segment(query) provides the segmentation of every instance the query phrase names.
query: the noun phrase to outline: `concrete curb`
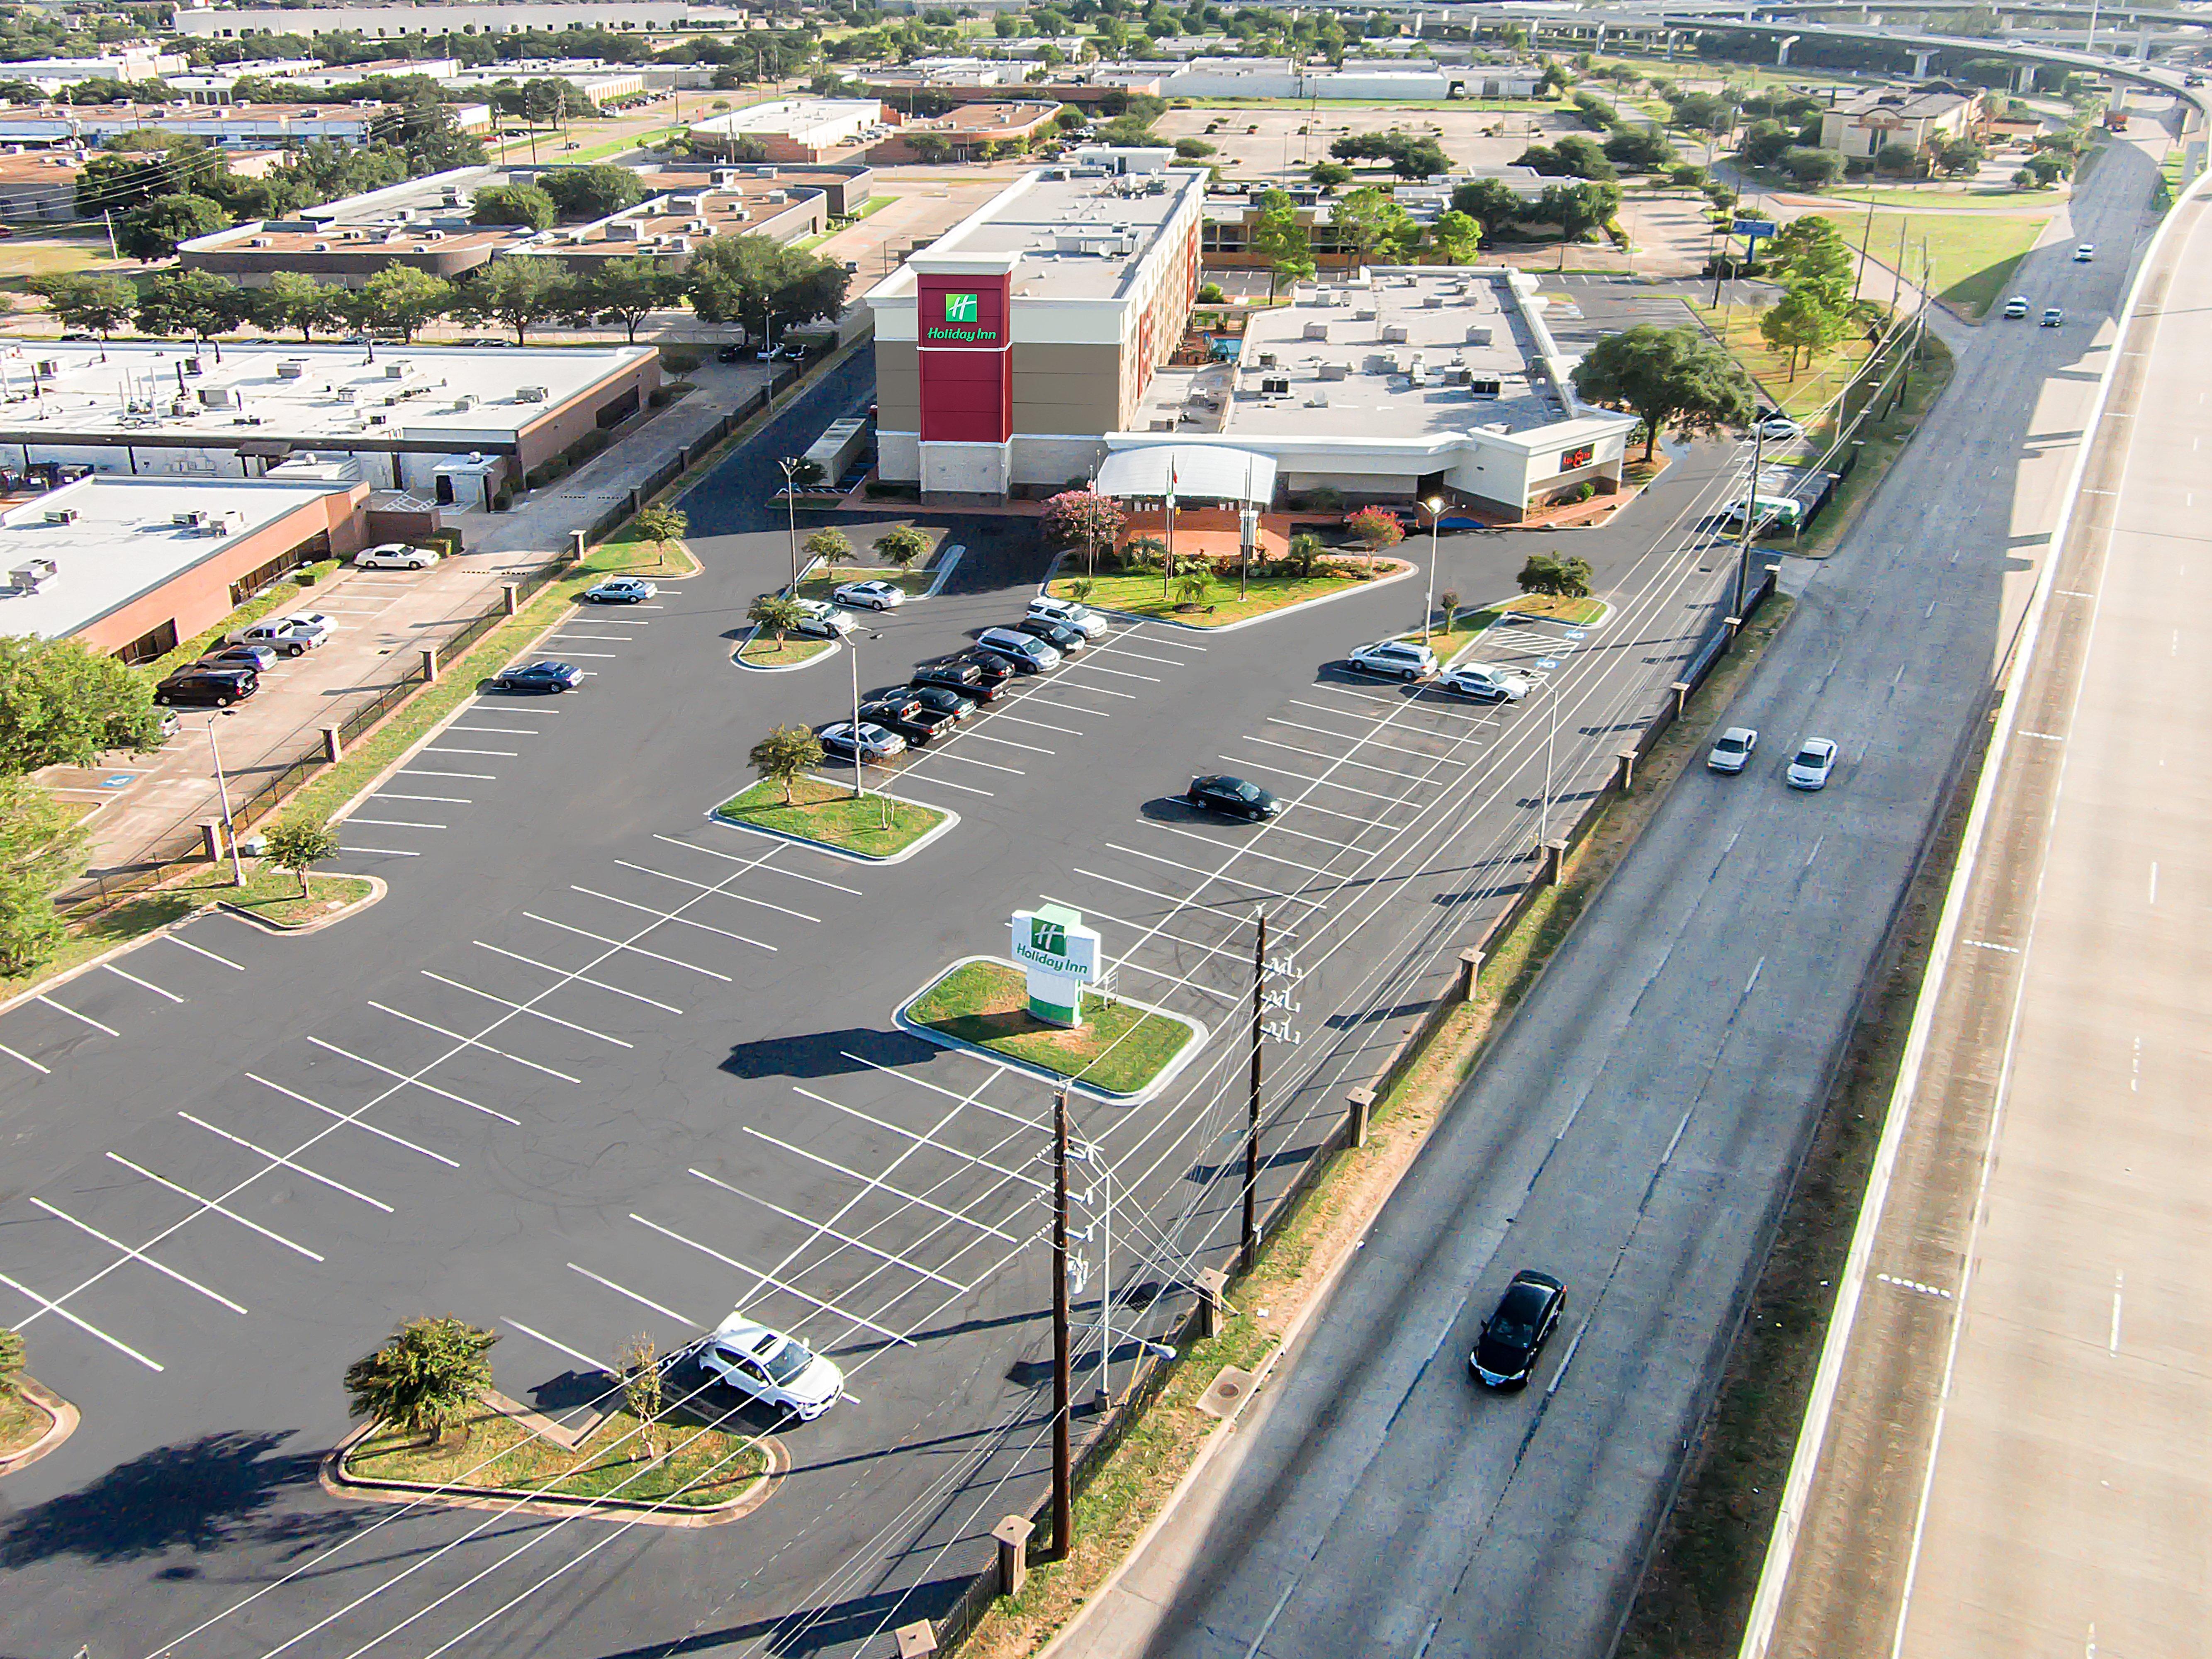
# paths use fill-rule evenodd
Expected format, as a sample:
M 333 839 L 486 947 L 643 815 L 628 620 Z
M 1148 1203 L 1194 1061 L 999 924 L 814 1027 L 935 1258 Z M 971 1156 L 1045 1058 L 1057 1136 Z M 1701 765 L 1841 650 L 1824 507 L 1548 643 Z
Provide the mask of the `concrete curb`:
M 1063 1073 L 949 1036 L 910 1018 L 907 1010 L 945 978 L 970 963 L 985 963 L 1021 973 L 1020 966 L 1004 958 L 974 953 L 950 963 L 897 1005 L 892 1015 L 896 1025 L 925 1042 L 951 1051 L 964 1053 L 1108 1104 L 1130 1106 L 1148 1103 L 1168 1087 L 1203 1049 L 1212 1033 L 1201 1022 L 1119 995 L 1115 999 L 1124 1006 L 1186 1027 L 1193 1034 L 1158 1074 L 1136 1092 L 1123 1092 L 1079 1081 Z
M 1393 558 L 1389 562 L 1401 568 L 1329 593 L 1322 594 L 1251 617 L 1215 625 L 1205 625 L 1145 613 L 1125 611 L 1098 605 L 1088 606 L 1100 614 L 1133 623 L 1148 623 L 1173 627 L 1200 635 L 1221 635 L 1246 629 L 1382 587 L 1419 574 L 1418 568 L 1409 561 Z M 1048 595 L 1051 582 L 1058 577 L 1060 563 L 1074 550 L 1065 550 L 1056 556 L 1039 589 L 1040 595 Z
M 312 933 L 343 921 L 381 901 L 389 892 L 388 884 L 379 877 L 367 876 L 356 878 L 370 884 L 369 894 L 337 909 L 304 923 L 287 923 L 258 915 L 228 901 L 218 901 L 215 908 L 272 934 L 289 937 Z
M 901 863 L 914 856 L 946 834 L 961 822 L 959 815 L 951 809 L 931 806 L 926 810 L 943 813 L 942 820 L 896 854 L 879 856 L 854 852 L 818 840 L 726 816 L 719 807 L 709 809 L 703 815 L 711 821 L 730 828 L 760 835 L 790 844 L 804 847 L 830 856 L 869 866 L 885 866 Z M 919 806 L 924 805 L 880 791 L 863 793 L 885 796 L 898 804 Z
M 792 1468 L 788 1452 L 774 1435 L 757 1438 L 769 1466 L 739 1496 L 720 1504 L 673 1511 L 651 1503 L 633 1503 L 617 1499 L 551 1497 L 529 1490 L 387 1481 L 349 1475 L 343 1472 L 343 1459 L 378 1425 L 372 1423 L 358 1426 L 322 1458 L 318 1468 L 319 1484 L 331 1497 L 410 1506 L 426 1502 L 441 1506 L 564 1517 L 589 1514 L 620 1522 L 686 1528 L 726 1524 L 753 1514 L 770 1501 Z
M 757 639 L 760 630 L 756 626 L 739 644 L 731 657 L 732 665 L 744 672 L 757 673 L 783 673 L 801 672 L 832 659 L 842 641 L 822 641 L 824 648 L 800 663 L 784 665 L 760 665 L 744 661 L 741 654 L 744 649 Z
M 1792 1566 L 1798 1531 L 1820 1461 L 1888 1194 L 1973 878 L 1987 836 L 1999 782 L 2019 716 L 2018 703 L 2040 635 L 2098 429 L 2105 418 L 2113 378 L 2149 271 L 2178 214 L 2170 210 L 2160 221 L 2130 283 L 2065 486 L 2048 542 L 2049 550 L 2019 642 L 1961 838 L 1960 858 L 1948 886 L 1856 1224 L 1854 1230 L 1807 1406 L 1739 1652 L 1740 1659 L 1765 1659 Z M 2201 193 L 2207 174 L 2184 190 L 2174 207 Z M 1964 1318 L 1964 1281 L 1953 1333 Z M 1994 1137 L 1999 1119 L 1993 1112 L 1990 1133 Z
M 0 1457 L 0 1476 L 14 1473 L 40 1460 L 68 1439 L 82 1420 L 76 1407 L 25 1374 L 17 1378 L 17 1386 L 26 1398 L 46 1413 L 52 1420 L 46 1431 L 39 1439 L 17 1452 Z

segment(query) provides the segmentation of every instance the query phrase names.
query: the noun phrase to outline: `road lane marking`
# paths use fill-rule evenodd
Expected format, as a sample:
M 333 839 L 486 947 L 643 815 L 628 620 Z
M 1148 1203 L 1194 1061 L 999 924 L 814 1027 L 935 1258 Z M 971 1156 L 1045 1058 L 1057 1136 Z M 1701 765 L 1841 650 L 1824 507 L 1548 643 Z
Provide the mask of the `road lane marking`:
M 177 1115 L 181 1118 L 270 1160 L 274 1164 L 280 1165 L 356 1199 L 388 1214 L 394 1213 L 392 1206 L 332 1178 L 209 1122 L 181 1109 Z
M 186 999 L 116 967 L 110 963 L 101 965 L 105 970 L 177 1004 L 182 1004 Z M 2154 896 L 2155 877 L 2154 873 Z
M 2148 902 L 2152 905 L 2156 905 L 2159 875 L 2159 864 L 2157 860 L 2152 860 L 2149 866 L 2148 891 Z
M 1875 1276 L 1878 1281 L 1890 1285 L 1939 1299 L 1950 1300 L 1955 1299 L 1951 1291 L 1932 1285 L 1891 1275 L 1886 1273 L 1878 1273 Z
M 2116 1271 L 2108 1339 L 2108 1354 L 2117 1357 L 2121 1332 L 2124 1287 L 2124 1273 Z
M 112 1151 L 105 1153 L 108 1158 L 174 1192 L 201 1206 L 203 1210 L 221 1214 L 283 1246 L 320 1264 L 325 1260 L 321 1255 L 229 1209 L 217 1201 L 205 1198 L 189 1188 L 160 1176 Z
M 29 1195 L 29 1202 L 102 1242 L 127 1257 L 169 1277 L 241 1315 L 247 1314 L 248 1309 L 147 1255 L 143 1250 L 125 1244 L 35 1195 Z
M 418 1153 L 456 1170 L 460 1167 L 457 1161 L 380 1127 L 356 1115 L 349 1115 L 289 1088 L 249 1072 L 244 1074 L 247 1079 L 302 1104 L 337 1119 L 341 1122 Z
M 75 1326 L 159 1373 L 165 1370 L 161 1364 L 91 1324 L 59 1304 L 41 1296 L 1 1272 L 0 1281 L 40 1305 L 38 1310 L 15 1323 L 19 1330 L 31 1323 L 43 1312 L 53 1312 Z

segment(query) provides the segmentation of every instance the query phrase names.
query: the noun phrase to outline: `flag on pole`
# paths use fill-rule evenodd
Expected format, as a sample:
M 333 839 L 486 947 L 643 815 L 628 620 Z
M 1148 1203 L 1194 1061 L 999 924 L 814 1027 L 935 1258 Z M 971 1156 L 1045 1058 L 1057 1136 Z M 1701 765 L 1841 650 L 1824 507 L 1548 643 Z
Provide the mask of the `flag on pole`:
M 1176 510 L 1177 477 L 1176 464 L 1171 461 L 1165 501 L 1166 510 L 1171 514 Z

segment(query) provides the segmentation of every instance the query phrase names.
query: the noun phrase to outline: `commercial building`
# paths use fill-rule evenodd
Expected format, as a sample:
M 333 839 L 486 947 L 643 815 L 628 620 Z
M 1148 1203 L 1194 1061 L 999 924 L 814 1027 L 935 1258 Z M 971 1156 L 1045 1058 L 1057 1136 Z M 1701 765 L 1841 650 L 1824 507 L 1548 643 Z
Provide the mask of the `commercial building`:
M 199 107 L 188 104 L 51 106 L 0 107 L 0 143 L 96 147 L 117 134 L 149 128 L 223 147 L 261 148 L 324 140 L 356 147 L 372 141 L 380 123 L 389 124 L 394 114 L 380 106 L 305 104 Z M 478 105 L 475 112 L 479 125 L 489 121 L 489 109 Z
M 1440 64 L 1425 61 L 1347 59 L 1340 68 L 1313 68 L 1286 58 L 1199 58 L 1186 61 L 1139 61 L 1098 66 L 1077 77 L 1133 88 L 1139 83 L 1158 86 L 1158 95 L 1176 98 L 1406 100 L 1534 96 L 1539 73 L 1533 69 Z
M 465 508 L 485 504 L 547 461 L 629 420 L 659 384 L 659 355 L 652 347 L 520 348 L 495 352 L 446 347 L 224 346 L 221 349 L 115 342 L 103 347 L 64 344 L 10 349 L 0 363 L 0 467 L 28 472 L 40 466 L 87 467 L 100 476 L 253 480 L 297 455 L 346 465 L 368 484 Z
M 152 46 L 124 46 L 105 54 L 90 58 L 11 60 L 0 66 L 0 78 L 29 82 L 49 97 L 90 80 L 108 80 L 129 82 L 161 78 L 185 69 L 188 61 L 180 54 L 167 52 Z
M 597 59 L 567 59 L 560 60 L 521 60 L 458 70 L 439 78 L 444 90 L 466 93 L 483 91 L 501 82 L 519 83 L 541 78 L 565 82 L 597 106 L 604 107 L 643 98 L 647 86 L 641 70 L 622 67 L 608 67 Z
M 489 3 L 459 4 L 325 5 L 303 10 L 276 7 L 218 8 L 203 3 L 177 6 L 173 27 L 185 37 L 240 38 L 258 34 L 350 33 L 373 39 L 576 29 L 658 30 L 691 28 L 727 31 L 750 26 L 753 17 L 745 9 L 683 0 L 575 0 L 575 3 L 527 3 L 495 0 Z
M 712 117 L 691 125 L 689 131 L 695 149 L 727 160 L 807 162 L 836 160 L 863 149 L 884 135 L 888 125 L 882 100 L 875 99 L 804 99 L 780 100 Z
M 1031 171 L 864 296 L 873 315 L 879 414 L 879 476 L 918 485 L 928 495 L 1006 498 L 1085 477 L 1103 449 L 1101 436 L 1130 424 L 1156 372 L 1178 345 L 1197 289 L 1205 172 L 1172 167 L 1171 150 L 1079 150 L 1074 167 Z
M 1890 88 L 1869 89 L 1822 112 L 1820 147 L 1839 151 L 1847 158 L 1869 160 L 1884 148 L 1899 144 L 1918 154 L 1928 152 L 1938 140 L 1954 140 L 1975 135 L 1988 112 L 1988 96 L 1979 89 L 1936 82 L 1915 89 Z
M 722 169 L 726 183 L 653 196 L 640 204 L 592 223 L 552 228 L 526 238 L 510 251 L 515 255 L 554 259 L 572 271 L 586 270 L 608 258 L 648 257 L 671 270 L 682 271 L 699 248 L 718 235 L 764 235 L 786 243 L 823 232 L 828 227 L 828 198 L 823 191 L 796 187 L 775 179 L 774 167 L 763 167 L 767 178 L 745 177 L 736 169 Z
M 908 118 L 866 152 L 869 161 L 881 165 L 927 161 L 968 161 L 1005 152 L 1001 146 L 1024 149 L 1042 136 L 1061 106 L 1052 101 L 1018 101 L 1004 103 L 980 102 L 959 104 L 942 116 Z
M 75 194 L 82 164 L 72 155 L 36 151 L 0 155 L 0 221 L 67 221 L 76 219 Z
M 1133 95 L 1161 95 L 1158 77 L 1109 82 L 1086 78 L 1087 71 L 1062 70 L 1055 79 L 1042 82 L 1028 82 L 1024 65 L 973 58 L 919 60 L 896 70 L 862 72 L 859 80 L 894 109 L 910 108 L 923 97 L 942 104 L 1002 101 L 1007 90 L 1018 86 L 1026 97 L 1091 108 Z
M 152 660 L 222 619 L 243 600 L 301 563 L 354 553 L 364 544 L 368 485 L 364 483 L 191 480 L 102 477 L 82 478 L 0 514 L 0 633 L 80 640 L 93 649 L 136 663 Z

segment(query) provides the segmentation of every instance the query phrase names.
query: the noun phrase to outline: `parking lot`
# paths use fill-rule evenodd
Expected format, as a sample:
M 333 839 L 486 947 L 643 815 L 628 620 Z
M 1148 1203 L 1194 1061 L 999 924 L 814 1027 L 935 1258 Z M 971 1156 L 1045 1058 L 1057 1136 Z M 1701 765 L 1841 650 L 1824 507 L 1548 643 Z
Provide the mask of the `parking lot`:
M 899 1034 L 890 1009 L 953 958 L 1001 951 L 1012 909 L 1056 898 L 1102 928 L 1123 995 L 1205 1022 L 1213 1036 L 1171 1088 L 1141 1108 L 1077 1102 L 1077 1133 L 1110 1164 L 1116 1381 L 1233 1238 L 1240 1194 L 1255 920 L 1265 912 L 1283 1036 L 1266 1043 L 1262 1198 L 1282 1190 L 1493 913 L 1528 878 L 1538 831 L 1579 811 L 1708 624 L 1729 564 L 1697 526 L 1729 485 L 1724 456 L 1678 467 L 1601 570 L 1616 608 L 1602 627 L 1502 626 L 1480 650 L 1542 678 L 1527 702 L 1495 708 L 1343 672 L 1348 646 L 1419 625 L 1419 576 L 1232 632 L 1119 621 L 1093 647 L 871 780 L 962 815 L 958 829 L 908 864 L 868 867 L 708 819 L 749 777 L 744 752 L 774 723 L 825 724 L 848 709 L 848 663 L 757 676 L 729 665 L 747 603 L 785 564 L 784 532 L 763 508 L 775 430 L 685 501 L 706 572 L 637 607 L 581 610 L 543 649 L 586 674 L 574 695 L 477 696 L 345 820 L 337 867 L 383 877 L 392 896 L 334 930 L 286 939 L 213 915 L 0 1018 L 0 1122 L 17 1176 L 1 1206 L 0 1318 L 27 1326 L 35 1373 L 85 1409 L 77 1437 L 11 1483 L 0 1552 L 16 1586 L 0 1636 L 25 1650 L 128 1639 L 149 1651 L 264 1655 L 297 1638 L 430 1653 L 495 1619 L 507 1645 L 611 1652 L 714 1631 L 793 1651 L 844 1651 L 938 1607 L 988 1554 L 989 1526 L 1032 1500 L 1046 1435 L 1048 1092 L 1030 1077 Z M 346 1429 L 339 1374 L 401 1317 L 450 1311 L 496 1330 L 499 1387 L 550 1410 L 574 1407 L 633 1333 L 674 1350 L 736 1309 L 799 1336 L 845 1369 L 849 1397 L 811 1425 L 777 1425 L 793 1468 L 771 1504 L 738 1525 L 696 1530 L 339 1502 L 315 1485 L 313 1462 Z M 863 693 L 1019 614 L 1042 566 L 1022 520 L 967 520 L 946 529 L 972 550 L 944 593 L 866 622 Z M 1285 809 L 1261 826 L 1200 817 L 1178 798 L 1194 775 L 1224 770 L 1263 784 Z M 1486 595 L 1528 547 L 1490 537 L 1446 539 L 1438 584 Z M 1095 1382 L 1103 1261 L 1086 1246 L 1079 1399 Z

